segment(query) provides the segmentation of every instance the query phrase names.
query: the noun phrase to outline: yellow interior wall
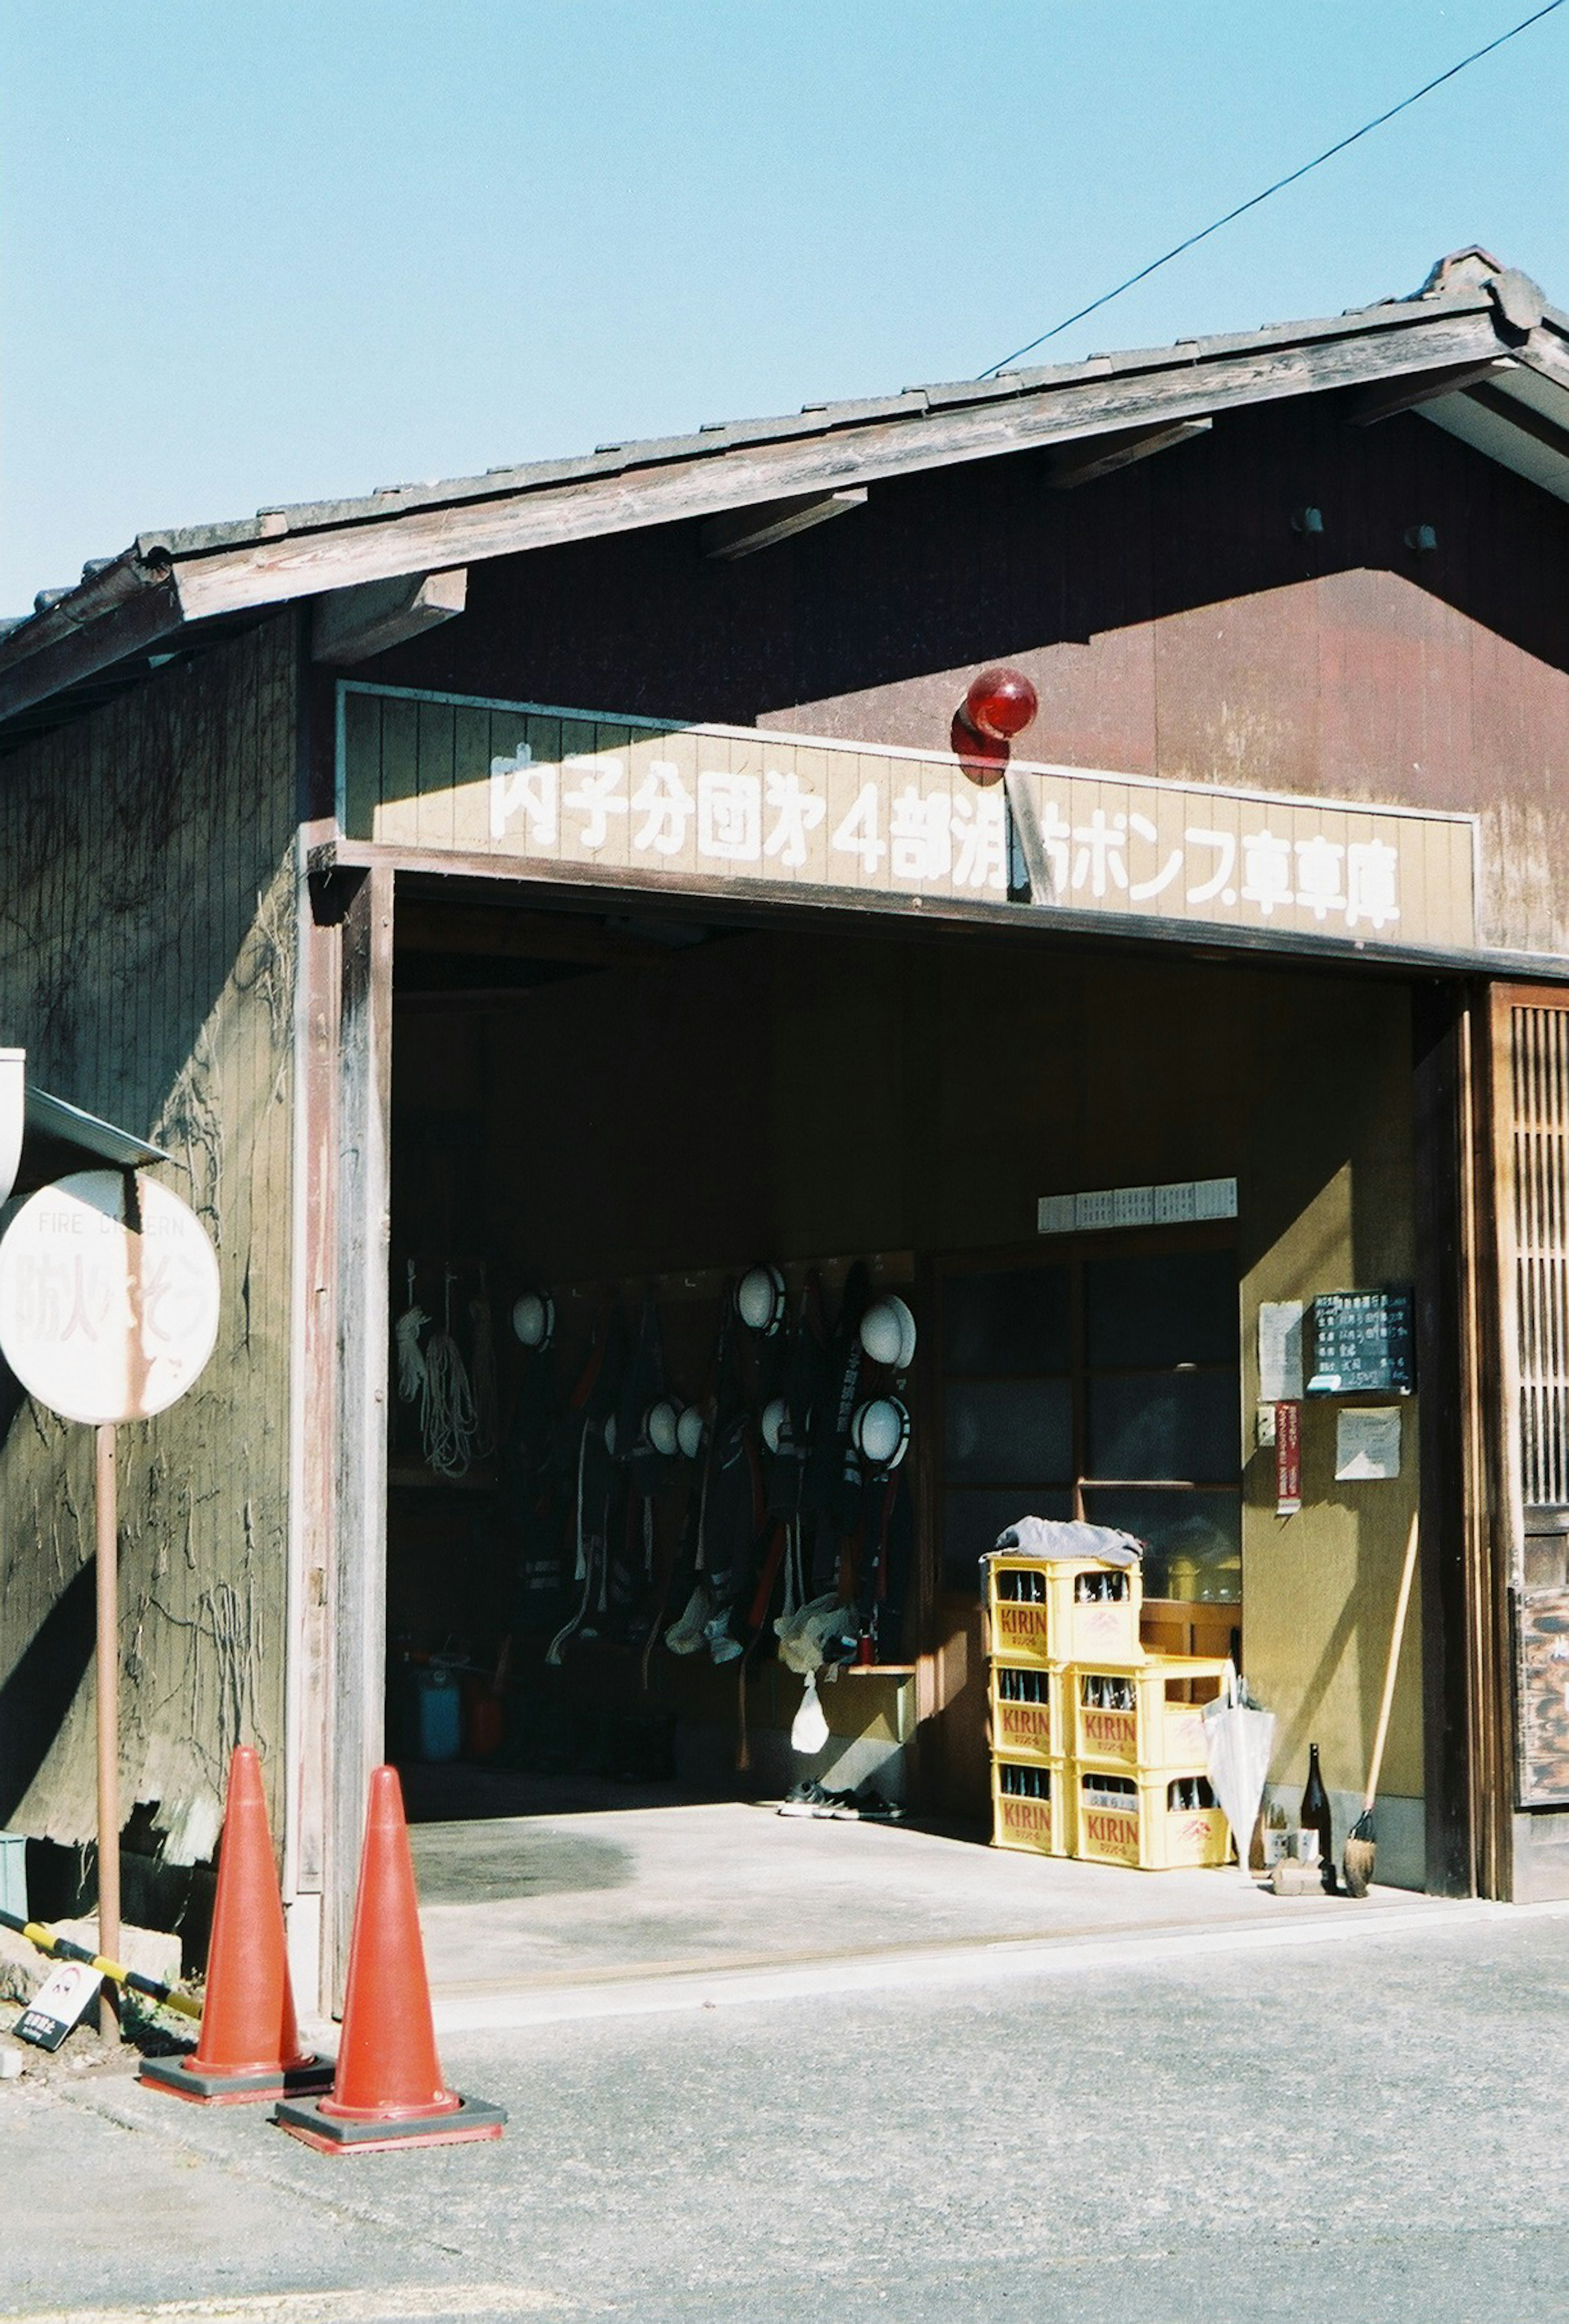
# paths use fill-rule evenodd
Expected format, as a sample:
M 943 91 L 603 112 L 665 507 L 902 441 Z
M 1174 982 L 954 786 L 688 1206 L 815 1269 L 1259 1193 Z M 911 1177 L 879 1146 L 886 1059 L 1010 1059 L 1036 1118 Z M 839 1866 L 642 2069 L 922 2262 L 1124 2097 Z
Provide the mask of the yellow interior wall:
M 1326 1782 L 1332 1790 L 1362 1790 L 1382 1683 L 1408 1528 L 1418 1502 L 1418 1399 L 1404 1399 L 1400 1478 L 1362 1483 L 1335 1481 L 1337 1399 L 1308 1399 L 1301 1413 L 1301 1511 L 1285 1518 L 1275 1515 L 1275 1453 L 1269 1446 L 1252 1450 L 1244 1471 L 1243 1554 L 1247 1665 L 1251 1681 L 1279 1720 L 1272 1775 L 1282 1783 L 1305 1781 L 1309 1743 L 1319 1743 Z M 1394 1137 L 1390 1153 L 1363 1155 L 1344 1164 L 1289 1226 L 1268 1245 L 1243 1279 L 1244 1448 L 1253 1443 L 1251 1423 L 1257 1395 L 1257 1315 L 1262 1300 L 1309 1299 L 1326 1290 L 1374 1286 L 1410 1276 L 1408 1208 L 1398 1184 L 1403 1141 Z M 1419 1582 L 1410 1603 L 1381 1789 L 1418 1796 L 1423 1792 Z M 1368 1397 L 1347 1401 L 1375 1404 L 1400 1400 Z

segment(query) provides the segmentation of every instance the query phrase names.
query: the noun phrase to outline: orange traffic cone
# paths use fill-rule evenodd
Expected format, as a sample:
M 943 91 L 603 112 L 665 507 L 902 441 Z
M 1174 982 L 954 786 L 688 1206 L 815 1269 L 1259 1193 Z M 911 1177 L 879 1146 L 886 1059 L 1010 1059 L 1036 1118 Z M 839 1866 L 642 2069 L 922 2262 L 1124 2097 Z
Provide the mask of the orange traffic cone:
M 138 2078 L 149 2086 L 197 2103 L 232 2103 L 280 2098 L 287 2093 L 326 2089 L 333 2066 L 301 2048 L 287 1960 L 284 1922 L 257 1752 L 243 1745 L 234 1751 L 231 1764 L 209 1953 L 208 1978 L 197 2046 L 188 2056 L 144 2060 Z
M 287 2100 L 278 2106 L 273 2118 L 287 2131 L 326 2153 L 372 2151 L 393 2146 L 500 2138 L 507 2116 L 502 2107 L 446 2089 L 437 2058 L 413 1874 L 399 1777 L 393 1766 L 373 1770 L 352 1939 L 341 2043 L 330 2096 Z

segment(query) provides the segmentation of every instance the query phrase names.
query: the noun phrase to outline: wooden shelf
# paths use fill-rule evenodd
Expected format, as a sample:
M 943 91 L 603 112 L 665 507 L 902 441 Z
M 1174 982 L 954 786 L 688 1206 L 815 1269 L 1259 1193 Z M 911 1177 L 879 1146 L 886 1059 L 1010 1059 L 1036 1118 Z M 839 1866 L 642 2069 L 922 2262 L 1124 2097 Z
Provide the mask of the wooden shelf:
M 914 1675 L 916 1666 L 913 1664 L 885 1664 L 866 1665 L 848 1664 L 840 1665 L 841 1676 L 910 1678 Z
M 389 1467 L 387 1480 L 389 1489 L 412 1489 L 488 1492 L 495 1489 L 496 1480 L 493 1472 L 487 1469 L 473 1469 L 461 1477 L 452 1477 L 437 1473 L 427 1468 L 408 1464 Z

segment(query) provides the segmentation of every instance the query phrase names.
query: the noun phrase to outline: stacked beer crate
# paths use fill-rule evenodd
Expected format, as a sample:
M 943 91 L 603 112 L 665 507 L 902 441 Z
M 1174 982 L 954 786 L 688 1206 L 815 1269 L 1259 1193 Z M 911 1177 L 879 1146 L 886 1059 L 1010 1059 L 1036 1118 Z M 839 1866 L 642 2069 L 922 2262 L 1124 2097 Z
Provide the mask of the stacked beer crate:
M 994 1842 L 996 1846 L 1151 1869 L 1220 1865 L 1227 1861 L 1230 1831 L 1208 1784 L 1202 1703 L 1218 1693 L 1229 1666 L 1224 1659 L 1151 1655 L 1140 1644 L 1142 1587 L 1139 1571 L 1086 1558 L 1048 1560 L 997 1552 L 985 1562 L 989 1651 Z

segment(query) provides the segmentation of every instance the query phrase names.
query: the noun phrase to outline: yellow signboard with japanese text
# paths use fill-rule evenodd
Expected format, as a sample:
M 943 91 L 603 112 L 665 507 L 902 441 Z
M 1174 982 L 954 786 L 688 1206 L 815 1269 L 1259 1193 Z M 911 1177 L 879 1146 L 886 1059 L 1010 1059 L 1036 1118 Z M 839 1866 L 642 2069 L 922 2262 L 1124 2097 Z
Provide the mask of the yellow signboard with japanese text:
M 1006 787 L 975 783 L 954 756 L 752 729 L 683 725 L 349 683 L 339 687 L 339 816 L 345 838 L 403 852 L 507 860 L 544 877 L 598 872 L 613 884 L 665 883 L 973 899 L 1244 929 L 1457 949 L 1475 945 L 1476 822 L 1472 816 L 1034 764 L 1012 766 Z

